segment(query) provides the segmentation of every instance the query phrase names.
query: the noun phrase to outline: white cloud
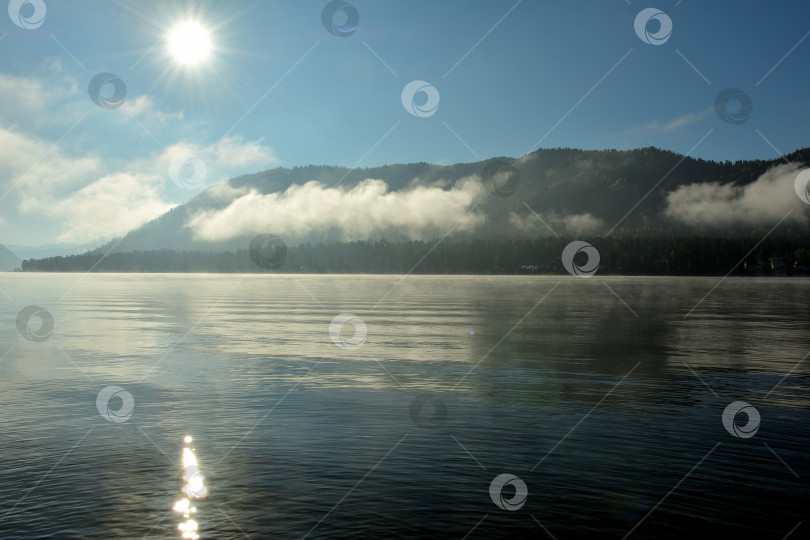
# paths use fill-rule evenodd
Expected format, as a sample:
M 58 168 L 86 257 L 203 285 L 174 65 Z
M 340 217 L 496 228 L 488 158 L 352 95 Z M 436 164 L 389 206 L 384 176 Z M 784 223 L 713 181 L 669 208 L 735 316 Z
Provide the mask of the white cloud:
M 106 240 L 126 233 L 157 217 L 177 204 L 168 193 L 181 191 L 171 183 L 169 165 L 175 156 L 185 154 L 196 155 L 205 161 L 210 177 L 216 175 L 226 178 L 246 170 L 240 167 L 254 167 L 276 163 L 272 151 L 255 141 L 243 141 L 235 136 L 206 146 L 184 142 L 180 142 L 168 147 L 159 154 L 121 164 L 113 165 L 96 156 L 65 157 L 57 150 L 58 159 L 51 161 L 47 159 L 36 165 L 32 173 L 23 175 L 22 179 L 38 179 L 20 182 L 16 189 L 20 194 L 19 210 L 22 214 L 47 216 L 56 219 L 61 225 L 57 241 L 81 243 Z M 67 191 L 58 189 L 60 169 L 75 187 Z M 235 162 L 223 148 L 243 157 Z M 197 192 L 183 191 L 182 195 L 186 198 Z M 23 145 L 31 146 L 31 142 L 22 137 Z M 0 145 L 0 158 L 5 154 Z M 81 179 L 82 185 L 76 186 L 77 179 Z
M 75 242 L 101 242 L 125 233 L 197 194 L 174 185 L 169 173 L 169 165 L 175 156 L 185 153 L 199 157 L 206 164 L 207 178 L 197 187 L 202 189 L 220 180 L 271 167 L 279 163 L 272 150 L 260 140 L 246 140 L 236 135 L 216 140 L 202 139 L 208 128 L 204 120 L 185 121 L 183 111 L 161 110 L 151 95 L 129 95 L 120 108 L 110 111 L 99 109 L 87 95 L 90 71 L 76 77 L 74 69 L 63 69 L 61 61 L 47 60 L 31 68 L 25 76 L 0 72 L 0 188 L 0 227 L 5 241 L 30 243 Z M 224 183 L 216 191 L 230 200 L 245 193 L 226 193 L 228 185 Z M 164 149 L 157 149 L 152 139 L 157 140 Z
M 167 112 L 155 110 L 153 101 L 149 96 L 141 95 L 130 99 L 125 100 L 119 109 L 122 112 L 133 117 L 141 117 L 146 125 L 151 127 L 156 126 L 163 127 L 173 120 L 183 120 L 183 111 Z
M 65 73 L 58 61 L 44 66 L 42 77 L 23 77 L 0 72 L 0 94 L 3 98 L 0 102 L 0 117 L 6 124 L 25 126 L 26 131 L 34 131 L 49 130 L 55 127 L 62 129 L 76 121 L 88 107 L 82 101 L 77 81 Z
M 51 99 L 52 92 L 47 91 L 41 79 L 19 77 L 3 73 L 0 73 L 0 91 L 4 97 L 0 105 L 0 109 L 6 117 L 13 111 L 29 113 L 37 111 L 41 111 L 41 107 L 48 104 Z
M 146 96 L 129 96 L 120 109 L 113 111 L 104 111 L 92 102 L 88 94 L 88 84 L 92 73 L 86 72 L 77 77 L 74 69 L 65 69 L 60 61 L 44 61 L 25 75 L 0 73 L 0 90 L 4 98 L 0 101 L 0 122 L 6 129 L 42 139 L 51 143 L 58 140 L 63 147 L 68 145 L 76 147 L 93 142 L 98 142 L 97 136 L 111 129 L 120 134 L 121 124 L 132 123 L 131 113 L 135 113 L 143 124 L 149 124 L 151 129 L 156 129 L 157 124 L 153 119 L 164 116 L 171 118 L 181 117 L 182 113 L 167 113 L 155 110 L 151 99 Z
M 262 145 L 261 140 L 253 141 L 245 141 L 240 137 L 232 136 L 228 136 L 219 140 L 210 150 L 213 160 L 225 168 L 257 167 L 260 166 L 264 167 L 277 164 L 278 160 L 269 147 Z
M 569 234 L 580 235 L 592 235 L 605 230 L 605 224 L 603 220 L 588 213 L 570 215 L 562 218 L 562 225 Z
M 85 80 L 78 79 L 62 68 L 59 62 L 43 63 L 27 77 L 0 73 L 0 193 L 6 233 L 23 230 L 26 237 L 37 237 L 42 242 L 91 242 L 108 240 L 143 224 L 197 193 L 179 188 L 170 179 L 169 166 L 175 155 L 186 154 L 197 156 L 206 164 L 207 176 L 198 188 L 207 187 L 218 180 L 252 172 L 278 164 L 273 151 L 260 140 L 246 140 L 238 136 L 230 136 L 214 141 L 186 140 L 183 133 L 196 137 L 205 132 L 197 123 L 193 132 L 179 122 L 184 119 L 183 111 L 159 111 L 150 95 L 129 96 L 120 108 L 113 111 L 102 111 L 89 99 Z M 163 150 L 155 150 L 148 135 L 155 135 L 167 145 Z M 146 129 L 139 129 L 133 118 Z M 121 130 L 122 125 L 134 128 Z
M 244 186 L 237 188 L 231 186 L 229 180 L 222 180 L 212 185 L 207 191 L 215 199 L 221 201 L 231 201 L 239 197 L 248 193 L 248 188 Z
M 341 187 L 331 188 L 314 181 L 301 185 L 293 185 L 281 193 L 262 194 L 252 190 L 231 202 L 224 210 L 204 211 L 192 217 L 188 224 L 197 239 L 215 241 L 225 240 L 262 231 L 270 231 L 294 240 L 303 238 L 347 241 L 365 239 L 375 236 L 418 238 L 428 238 L 443 234 L 455 226 L 455 232 L 469 231 L 484 223 L 484 216 L 470 211 L 473 202 L 482 190 L 481 182 L 470 179 L 457 183 L 454 188 L 447 190 L 436 187 L 419 186 L 411 189 L 391 192 L 383 180 L 367 179 L 351 188 Z
M 59 218 L 66 226 L 64 231 L 56 239 L 61 242 L 82 243 L 122 235 L 169 210 L 173 205 L 161 200 L 162 184 L 161 180 L 152 175 L 122 172 L 108 175 L 97 180 L 64 198 L 43 205 L 38 209 L 45 215 Z
M 277 165 L 279 161 L 272 149 L 264 145 L 259 141 L 247 141 L 237 136 L 227 136 L 208 146 L 186 141 L 181 141 L 166 147 L 157 159 L 164 171 L 168 171 L 169 166 L 175 157 L 184 156 L 195 156 L 201 159 L 205 164 L 207 172 L 205 186 L 210 185 L 214 182 L 232 177 L 239 173 L 252 172 Z
M 43 192 L 52 193 L 62 188 L 84 181 L 100 169 L 101 161 L 99 157 L 90 155 L 72 157 L 65 154 L 62 149 L 51 142 L 33 135 L 0 127 L 0 178 L 6 181 L 0 183 L 1 195 L 13 188 L 33 196 L 41 196 Z
M 56 128 L 63 131 L 84 115 L 91 111 L 95 112 L 97 106 L 93 104 L 88 95 L 87 85 L 88 81 L 80 81 L 64 70 L 59 62 L 51 62 L 38 70 L 38 75 L 24 77 L 0 72 L 0 95 L 4 96 L 0 103 L 0 119 L 13 126 L 24 126 L 26 132 L 35 132 L 50 131 Z M 183 120 L 183 111 L 162 111 L 155 108 L 154 100 L 148 95 L 128 96 L 123 104 L 112 114 L 108 114 L 106 121 L 131 122 L 130 117 L 136 117 L 145 125 L 151 128 L 162 128 L 170 122 Z
M 535 152 L 531 152 L 520 157 L 515 161 L 514 166 L 518 166 L 527 164 L 538 159 L 539 154 Z
M 794 183 L 797 173 L 802 167 L 798 164 L 783 164 L 768 170 L 755 181 L 745 186 L 713 183 L 698 183 L 682 186 L 667 195 L 666 215 L 675 220 L 691 226 L 752 226 L 773 225 L 785 216 L 789 211 L 793 210 L 788 220 L 804 224 L 808 222 L 807 207 L 795 194 Z

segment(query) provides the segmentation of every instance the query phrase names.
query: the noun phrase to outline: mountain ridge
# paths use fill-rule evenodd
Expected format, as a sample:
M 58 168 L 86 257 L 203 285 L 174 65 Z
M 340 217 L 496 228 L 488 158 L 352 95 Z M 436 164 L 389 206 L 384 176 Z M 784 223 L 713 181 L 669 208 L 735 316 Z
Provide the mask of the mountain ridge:
M 425 163 L 397 164 L 353 169 L 337 166 L 315 165 L 288 168 L 279 167 L 237 177 L 216 183 L 189 200 L 125 235 L 114 247 L 113 252 L 159 249 L 217 251 L 244 247 L 248 232 L 226 240 L 196 239 L 188 224 L 200 212 L 217 212 L 250 191 L 261 196 L 276 194 L 282 199 L 290 188 L 316 182 L 327 190 L 335 186 L 344 191 L 356 188 L 367 179 L 383 180 L 391 193 L 404 193 L 420 187 L 456 188 L 464 179 L 479 178 L 487 165 L 499 161 L 513 166 L 519 174 L 520 184 L 512 197 L 485 197 L 477 209 L 483 214 L 485 223 L 473 236 L 492 237 L 531 234 L 530 227 L 521 225 L 521 221 L 542 215 L 558 220 L 562 228 L 570 216 L 592 221 L 607 230 L 612 224 L 622 222 L 618 231 L 659 231 L 663 234 L 707 233 L 666 218 L 667 196 L 680 187 L 697 183 L 714 183 L 725 186 L 743 187 L 755 182 L 767 171 L 785 162 L 804 164 L 810 162 L 810 148 L 803 148 L 774 160 L 707 161 L 652 147 L 631 150 L 583 150 L 567 148 L 541 149 L 518 158 L 496 157 L 474 162 L 440 165 Z M 252 234 L 274 231 L 256 230 Z M 535 234 L 549 234 L 539 229 Z M 728 231 L 713 231 L 718 235 Z M 303 236 L 299 241 L 311 240 Z
M 18 256 L 2 244 L 0 244 L 0 271 L 11 271 L 20 268 L 22 262 Z

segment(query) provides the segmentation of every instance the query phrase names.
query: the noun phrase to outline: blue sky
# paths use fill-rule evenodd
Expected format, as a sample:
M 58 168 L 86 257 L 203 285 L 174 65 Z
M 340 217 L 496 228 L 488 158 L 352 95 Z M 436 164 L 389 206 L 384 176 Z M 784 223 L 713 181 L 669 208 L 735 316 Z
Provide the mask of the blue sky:
M 325 1 L 120 2 L 40 0 L 47 7 L 42 25 L 25 30 L 9 17 L 0 20 L 0 153 L 0 243 L 98 242 L 131 229 L 197 194 L 197 190 L 173 183 L 168 171 L 177 155 L 198 155 L 207 169 L 199 188 L 223 178 L 278 166 L 317 164 L 363 166 L 420 161 L 447 164 L 504 155 L 518 157 L 538 147 L 633 148 L 653 145 L 707 159 L 773 158 L 810 144 L 810 72 L 810 3 L 723 2 L 614 0 L 390 2 L 352 1 L 346 10 L 356 9 L 360 22 L 351 36 L 332 35 L 321 22 Z M 184 66 L 168 54 L 164 38 L 172 26 L 192 18 L 211 30 L 212 56 L 197 66 Z M 116 75 L 126 86 L 126 102 L 116 110 L 99 107 L 88 97 L 88 83 L 102 71 Z M 635 33 L 634 22 L 641 9 L 655 7 L 672 21 L 672 34 L 659 45 L 647 43 Z M 416 79 L 432 85 L 439 97 L 438 108 L 420 118 L 403 107 L 402 89 Z M 715 98 L 726 88 L 740 89 L 754 106 L 740 125 L 724 122 L 714 110 Z M 34 5 L 22 5 L 23 15 L 33 21 Z M 653 19 L 644 28 L 655 36 L 660 24 Z

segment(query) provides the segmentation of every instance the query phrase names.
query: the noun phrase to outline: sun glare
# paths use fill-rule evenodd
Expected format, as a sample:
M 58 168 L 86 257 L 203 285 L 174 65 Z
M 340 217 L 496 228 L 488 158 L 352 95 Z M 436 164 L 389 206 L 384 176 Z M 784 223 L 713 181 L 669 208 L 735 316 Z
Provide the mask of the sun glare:
M 169 52 L 174 59 L 180 63 L 190 65 L 198 64 L 206 60 L 210 53 L 211 49 L 210 32 L 204 27 L 196 22 L 185 22 L 177 25 L 170 30 L 167 39 Z

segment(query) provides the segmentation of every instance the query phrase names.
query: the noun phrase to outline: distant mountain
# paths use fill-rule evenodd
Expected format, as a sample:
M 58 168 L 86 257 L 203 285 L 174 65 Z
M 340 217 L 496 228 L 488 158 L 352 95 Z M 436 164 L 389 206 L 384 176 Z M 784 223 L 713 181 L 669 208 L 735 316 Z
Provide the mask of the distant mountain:
M 13 252 L 18 258 L 23 260 L 32 259 L 37 259 L 49 257 L 75 255 L 84 253 L 98 247 L 97 244 L 49 244 L 38 246 L 17 245 L 5 244 L 6 248 Z
M 11 271 L 16 269 L 20 267 L 21 261 L 14 253 L 9 250 L 4 246 L 0 244 L 0 271 Z
M 286 189 L 315 180 L 327 189 L 339 184 L 344 191 L 355 187 L 366 179 L 384 180 L 391 192 L 406 192 L 420 186 L 440 187 L 445 190 L 458 187 L 471 179 L 480 182 L 488 166 L 496 162 L 511 164 L 520 176 L 517 188 L 511 196 L 484 196 L 474 210 L 484 216 L 484 224 L 467 236 L 499 239 L 551 233 L 536 222 L 538 217 L 548 228 L 597 224 L 586 233 L 601 234 L 621 220 L 615 234 L 695 235 L 702 232 L 694 224 L 674 218 L 669 197 L 678 188 L 689 184 L 710 183 L 741 188 L 755 182 L 768 170 L 787 161 L 799 164 L 810 163 L 810 149 L 797 150 L 783 159 L 715 162 L 688 157 L 669 151 L 650 147 L 627 151 L 588 151 L 573 149 L 542 149 L 517 159 L 504 157 L 475 162 L 443 166 L 420 163 L 358 169 L 324 166 L 277 168 L 220 182 L 156 219 L 127 234 L 115 248 L 115 252 L 162 249 L 214 251 L 244 249 L 251 234 L 277 231 L 257 230 L 215 241 L 198 238 L 189 225 L 195 215 L 220 211 L 250 191 L 260 195 L 278 194 L 276 201 L 284 200 Z M 238 208 L 229 208 L 236 220 L 256 217 L 240 215 Z M 729 230 L 715 229 L 710 231 L 714 236 L 727 234 Z M 360 224 L 366 219 L 361 211 L 354 220 Z M 745 223 L 746 215 L 739 215 L 740 222 Z

